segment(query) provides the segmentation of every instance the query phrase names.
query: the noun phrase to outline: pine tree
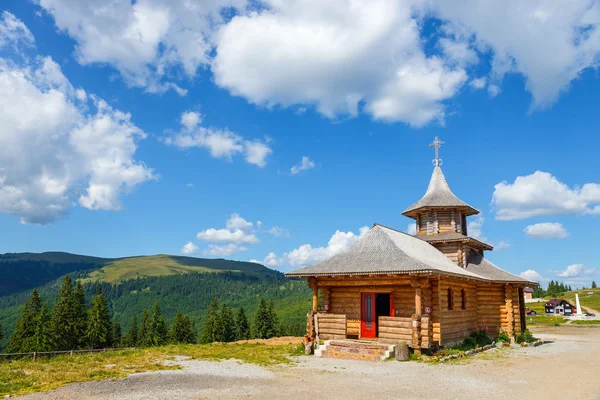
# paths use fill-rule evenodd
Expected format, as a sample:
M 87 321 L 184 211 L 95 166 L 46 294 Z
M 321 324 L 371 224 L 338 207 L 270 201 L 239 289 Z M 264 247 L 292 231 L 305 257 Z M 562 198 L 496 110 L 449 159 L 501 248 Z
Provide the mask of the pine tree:
M 597 285 L 595 281 L 592 281 L 591 289 L 592 287 L 592 289 L 596 289 L 597 287 Z
M 251 335 L 249 323 L 247 318 L 243 307 L 240 307 L 237 314 L 235 324 L 236 331 L 235 332 L 235 340 L 249 340 Z
M 52 348 L 50 333 L 50 318 L 47 305 L 43 304 L 41 309 L 36 318 L 35 325 L 35 332 L 30 349 L 33 349 L 33 351 L 50 351 Z
M 270 330 L 270 317 L 268 309 L 264 299 L 261 299 L 256 313 L 253 326 L 255 330 L 254 333 L 254 337 L 257 338 L 264 339 L 268 338 L 268 333 Z
M 168 330 L 165 322 L 161 314 L 159 302 L 155 301 L 153 308 L 153 312 L 151 317 L 149 321 L 149 326 L 150 346 L 160 346 L 165 344 L 167 340 L 168 336 Z
M 148 347 L 152 346 L 152 342 L 150 334 L 150 323 L 148 311 L 147 309 L 144 309 L 142 314 L 140 327 L 138 335 L 138 347 Z
M 36 328 L 36 321 L 42 308 L 41 303 L 41 299 L 37 290 L 35 288 L 32 293 L 31 297 L 24 307 L 21 318 L 17 323 L 14 331 L 10 338 L 7 350 L 10 352 L 22 352 L 35 351 L 35 349 L 30 349 L 30 343 L 29 339 L 35 336 Z
M 74 298 L 73 302 L 74 308 L 73 313 L 75 320 L 74 322 L 75 326 L 75 333 L 78 340 L 78 347 L 82 348 L 86 347 L 86 336 L 88 320 L 88 313 L 84 290 L 80 281 L 78 279 L 75 290 L 73 294 Z
M 221 309 L 219 317 L 218 330 L 218 341 L 225 342 L 232 342 L 235 338 L 235 323 L 232 311 L 228 304 L 223 303 Z
M 134 347 L 138 346 L 138 326 L 137 317 L 135 314 L 132 318 L 131 322 L 130 327 L 125 337 L 125 346 L 130 347 Z
M 92 301 L 92 306 L 89 312 L 86 337 L 88 346 L 93 349 L 105 348 L 111 345 L 111 330 L 112 328 L 109 313 L 108 303 L 105 296 L 103 295 L 102 288 L 98 286 L 97 294 Z
M 111 346 L 114 348 L 118 348 L 122 347 L 122 332 L 120 323 L 118 321 L 114 321 L 112 325 L 112 329 L 111 338 L 112 341 Z
M 275 310 L 274 304 L 272 299 L 270 299 L 268 305 L 267 309 L 269 317 L 269 324 L 267 334 L 267 338 L 275 337 L 279 335 L 279 320 Z
M 182 343 L 186 344 L 191 343 L 196 343 L 196 337 L 195 328 L 188 316 L 184 315 L 180 312 L 178 312 L 174 321 L 171 327 L 169 336 L 172 343 Z
M 214 342 L 218 340 L 219 330 L 219 322 L 218 301 L 214 297 L 209 306 L 208 316 L 203 328 L 201 339 L 201 343 L 210 343 Z
M 0 342 L 4 337 L 4 333 L 2 324 L 0 321 Z
M 51 336 L 54 350 L 71 350 L 77 348 L 80 340 L 77 334 L 77 330 L 75 312 L 75 298 L 73 294 L 73 285 L 70 278 L 67 274 L 64 279 L 59 293 L 59 297 L 52 311 L 51 322 Z

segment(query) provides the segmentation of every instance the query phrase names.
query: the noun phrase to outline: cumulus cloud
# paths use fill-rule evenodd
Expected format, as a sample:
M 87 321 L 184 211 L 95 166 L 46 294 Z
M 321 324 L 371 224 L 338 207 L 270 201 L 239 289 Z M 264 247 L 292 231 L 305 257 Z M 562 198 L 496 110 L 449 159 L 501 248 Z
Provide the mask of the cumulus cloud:
M 226 222 L 226 228 L 220 229 L 210 228 L 200 232 L 197 234 L 197 238 L 204 241 L 216 243 L 230 243 L 239 245 L 242 244 L 256 244 L 260 242 L 259 238 L 253 233 L 254 223 L 247 221 L 238 214 L 234 212 Z
M 75 56 L 81 65 L 108 63 L 117 69 L 128 85 L 146 88 L 148 92 L 162 92 L 169 89 L 174 89 L 184 95 L 185 91 L 171 81 L 173 75 L 182 75 L 189 78 L 194 77 L 199 68 L 207 67 L 210 63 L 211 35 L 215 28 L 223 23 L 228 9 L 241 9 L 245 6 L 246 0 L 201 0 L 192 2 L 184 0 L 115 0 L 108 4 L 102 0 L 34 0 L 52 16 L 58 29 L 68 34 L 76 43 Z
M 297 164 L 291 167 L 290 171 L 292 175 L 295 175 L 303 171 L 306 171 L 310 169 L 315 168 L 316 165 L 314 161 L 312 161 L 309 157 L 305 156 L 303 156 L 301 161 Z
M 194 244 L 190 241 L 188 241 L 182 248 L 180 251 L 182 254 L 186 254 L 187 255 L 196 253 L 199 251 L 199 247 Z
M 434 0 L 374 1 L 362 2 L 351 0 L 264 0 L 258 6 L 245 0 L 190 1 L 184 0 L 114 0 L 107 6 L 103 0 L 36 0 L 53 18 L 58 29 L 68 34 L 76 43 L 75 55 L 81 64 L 109 64 L 118 70 L 128 84 L 156 93 L 171 89 L 184 94 L 180 81 L 190 81 L 201 69 L 210 68 L 216 84 L 253 103 L 272 107 L 278 105 L 304 110 L 310 107 L 331 118 L 365 112 L 377 120 L 405 122 L 414 126 L 421 126 L 432 121 L 443 121 L 447 113 L 447 104 L 468 81 L 473 88 L 487 87 L 491 97 L 500 94 L 503 77 L 508 73 L 521 74 L 533 99 L 532 109 L 548 107 L 587 69 L 598 68 L 600 49 L 600 4 L 590 0 L 527 1 L 509 0 L 505 1 L 467 0 L 458 8 L 450 1 Z M 431 19 L 439 28 L 432 34 L 424 28 Z M 489 76 L 480 76 L 490 58 Z M 426 53 L 424 41 L 433 43 Z
M 285 2 L 274 0 L 265 2 L 267 8 L 236 17 L 221 27 L 216 40 L 217 53 L 212 65 L 216 83 L 251 102 L 268 106 L 302 104 L 315 105 L 319 112 L 331 118 L 341 115 L 357 116 L 361 102 L 365 110 L 379 120 L 407 122 L 417 127 L 433 120 L 443 120 L 445 113 L 444 101 L 454 96 L 467 78 L 465 70 L 436 56 L 427 57 L 421 47 L 420 24 L 415 18 L 413 2 L 392 2 L 380 0 L 363 3 L 349 0 L 335 3 L 316 0 L 296 0 Z M 271 49 L 266 55 L 261 49 Z
M 239 246 L 233 243 L 223 245 L 218 245 L 210 244 L 207 249 L 203 251 L 203 255 L 207 256 L 222 257 L 228 257 L 233 255 L 241 251 L 245 251 L 248 249 L 242 246 Z
M 271 267 L 282 267 L 289 266 L 298 267 L 316 263 L 336 254 L 343 250 L 355 242 L 361 237 L 368 232 L 369 227 L 365 226 L 360 228 L 358 234 L 351 232 L 344 232 L 337 230 L 330 238 L 326 246 L 318 247 L 314 247 L 310 244 L 304 244 L 286 253 L 279 257 L 274 253 L 270 252 L 261 263 Z
M 547 222 L 527 226 L 524 230 L 525 233 L 528 237 L 536 239 L 544 239 L 557 238 L 562 239 L 567 238 L 569 234 L 565 228 L 559 223 L 553 223 Z
M 495 189 L 491 203 L 496 207 L 496 219 L 503 220 L 516 220 L 539 216 L 575 214 L 600 214 L 600 183 L 586 183 L 582 187 L 577 186 L 570 188 L 548 172 L 537 171 L 530 175 L 517 177 L 512 184 L 505 181 L 495 185 Z
M 122 194 L 130 191 L 140 184 L 155 178 L 154 172 L 143 163 L 134 159 L 138 141 L 146 138 L 146 134 L 131 122 L 131 115 L 114 109 L 103 100 L 79 88 L 75 89 L 63 74 L 60 67 L 49 57 L 36 57 L 21 64 L 0 57 L 0 126 L 0 212 L 21 217 L 22 223 L 46 224 L 63 218 L 76 203 L 85 208 L 107 210 L 120 210 L 122 206 L 120 199 Z M 20 21 L 11 20 L 10 24 L 20 26 Z
M 0 48 L 8 46 L 12 46 L 14 50 L 19 51 L 19 46 L 32 47 L 34 46 L 35 40 L 33 35 L 24 23 L 12 14 L 6 11 L 3 11 L 1 16 L 0 23 Z
M 594 268 L 587 268 L 582 264 L 573 264 L 566 267 L 566 269 L 557 273 L 558 277 L 569 278 L 575 278 L 579 277 L 583 275 L 593 275 L 598 271 Z
M 587 68 L 597 68 L 599 64 L 600 42 L 600 6 L 598 2 L 587 0 L 561 0 L 550 2 L 539 0 L 525 2 L 514 0 L 492 2 L 484 0 L 467 0 L 458 8 L 451 2 L 440 0 L 431 0 L 426 2 L 436 15 L 440 17 L 453 27 L 460 30 L 464 36 L 473 36 L 472 47 L 482 52 L 489 52 L 492 57 L 492 68 L 490 76 L 498 85 L 506 73 L 520 73 L 525 78 L 527 90 L 533 95 L 533 108 L 542 108 L 551 105 L 558 97 L 560 93 L 568 88 L 571 81 L 575 79 Z
M 186 111 L 181 115 L 180 122 L 183 128 L 179 131 L 163 139 L 166 144 L 175 146 L 181 149 L 198 148 L 203 148 L 209 151 L 212 157 L 225 159 L 231 161 L 236 154 L 244 154 L 246 162 L 264 168 L 267 164 L 267 157 L 272 153 L 272 149 L 267 144 L 257 140 L 247 141 L 241 136 L 226 129 L 208 128 L 201 126 L 202 119 L 202 115 L 195 111 Z
M 545 278 L 540 274 L 534 270 L 527 270 L 525 271 L 520 273 L 519 276 L 530 281 L 539 283 L 545 281 L 549 280 Z

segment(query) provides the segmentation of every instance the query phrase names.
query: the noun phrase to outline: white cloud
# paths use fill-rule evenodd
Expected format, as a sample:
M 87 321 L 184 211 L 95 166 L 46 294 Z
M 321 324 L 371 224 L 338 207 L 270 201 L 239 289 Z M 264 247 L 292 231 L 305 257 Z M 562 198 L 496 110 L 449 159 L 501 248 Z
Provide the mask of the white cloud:
M 191 81 L 199 69 L 210 68 L 216 84 L 251 102 L 269 107 L 280 105 L 302 110 L 313 105 L 318 112 L 332 118 L 342 115 L 356 116 L 362 110 L 378 120 L 402 121 L 418 127 L 432 121 L 443 121 L 447 113 L 446 105 L 466 83 L 483 88 L 481 72 L 492 61 L 486 84 L 490 96 L 499 95 L 503 77 L 508 73 L 521 73 L 533 98 L 532 108 L 548 107 L 587 69 L 598 68 L 600 49 L 600 5 L 594 0 L 520 1 L 467 0 L 460 8 L 444 0 L 369 1 L 343 0 L 264 0 L 259 5 L 245 0 L 190 1 L 186 0 L 114 0 L 108 8 L 104 0 L 35 0 L 54 17 L 58 29 L 68 34 L 76 43 L 76 57 L 81 64 L 109 64 L 118 70 L 128 84 L 156 93 L 171 89 L 184 94 L 179 81 Z M 426 28 L 430 19 L 436 19 L 438 28 L 433 35 Z M 425 52 L 425 41 L 433 43 L 432 51 Z
M 226 222 L 226 228 L 233 231 L 240 230 L 245 232 L 253 230 L 253 223 L 248 221 L 243 218 L 237 213 L 233 213 L 230 217 Z
M 259 141 L 245 141 L 245 152 L 246 154 L 245 159 L 248 163 L 256 165 L 262 168 L 267 165 L 266 159 L 268 155 L 272 154 L 272 149 L 266 144 Z
M 197 1 L 177 0 L 139 0 L 134 2 L 127 0 L 112 1 L 108 4 L 102 0 L 36 0 L 43 8 L 53 16 L 57 28 L 67 33 L 76 43 L 76 57 L 81 65 L 108 63 L 118 70 L 128 85 L 142 87 L 151 92 L 161 92 L 171 88 L 183 93 L 182 89 L 169 80 L 178 75 L 190 78 L 194 76 L 198 69 L 210 65 L 211 37 L 213 30 L 224 22 L 224 16 L 228 14 L 225 9 L 233 8 L 242 9 L 246 0 L 201 0 Z
M 584 265 L 582 264 L 573 264 L 568 266 L 567 267 L 564 271 L 563 271 L 557 274 L 558 276 L 567 278 L 570 277 L 576 277 L 580 275 L 584 270 Z
M 519 276 L 530 281 L 539 283 L 544 281 L 548 281 L 548 279 L 544 278 L 544 277 L 534 270 L 527 270 L 525 271 L 520 273 Z
M 492 2 L 484 0 L 468 0 L 458 8 L 451 2 L 440 0 L 430 0 L 429 3 L 436 14 L 456 29 L 460 29 L 464 35 L 473 34 L 473 47 L 483 52 L 489 52 L 492 56 L 492 66 L 491 77 L 499 83 L 504 75 L 510 72 L 522 74 L 526 81 L 526 89 L 533 95 L 533 108 L 547 107 L 552 104 L 569 85 L 585 68 L 597 68 L 599 64 L 600 42 L 600 6 L 597 1 L 583 0 L 561 0 L 550 2 L 543 0 L 523 1 L 513 0 Z
M 470 81 L 469 84 L 472 88 L 478 90 L 478 89 L 482 89 L 486 86 L 487 82 L 487 78 L 485 77 L 481 77 L 479 78 L 475 78 Z
M 536 239 L 544 239 L 557 238 L 562 239 L 567 238 L 569 234 L 565 228 L 559 223 L 553 223 L 547 222 L 527 226 L 524 230 L 525 233 L 528 237 Z
M 268 230 L 268 233 L 276 237 L 290 237 L 290 234 L 288 230 L 284 228 L 276 226 L 275 226 Z
M 182 248 L 180 251 L 183 254 L 192 254 L 197 253 L 199 249 L 198 246 L 197 246 L 190 241 L 188 241 Z
M 312 161 L 309 157 L 305 156 L 303 156 L 301 161 L 297 164 L 291 167 L 290 171 L 292 175 L 295 175 L 303 171 L 306 171 L 310 169 L 315 168 L 316 165 L 314 161 Z
M 197 238 L 204 241 L 222 243 L 226 242 L 230 242 L 240 244 L 255 244 L 261 242 L 255 235 L 251 233 L 247 233 L 241 230 L 236 230 L 232 231 L 227 229 L 221 229 L 209 228 L 209 229 L 202 231 L 197 234 Z
M 494 249 L 498 251 L 506 250 L 511 247 L 510 243 L 504 241 L 500 241 L 497 245 L 494 246 Z
M 17 51 L 19 51 L 19 46 L 30 47 L 34 47 L 35 40 L 32 34 L 25 24 L 11 13 L 4 11 L 0 20 L 0 48 L 11 45 Z
M 483 226 L 485 219 L 482 215 L 479 215 L 467 223 L 467 231 L 470 236 L 481 241 L 486 242 L 487 238 L 483 236 Z
M 409 223 L 407 227 L 407 233 L 410 235 L 415 235 L 417 231 L 416 227 L 416 223 Z
M 153 171 L 134 158 L 138 141 L 146 138 L 146 134 L 131 122 L 131 116 L 109 106 L 105 101 L 72 86 L 59 67 L 50 57 L 37 57 L 32 60 L 27 59 L 22 66 L 0 57 L 0 120 L 0 212 L 21 217 L 23 223 L 47 224 L 64 217 L 75 204 L 75 198 L 81 206 L 91 209 L 116 210 L 121 209 L 120 195 L 132 190 L 139 184 L 155 178 Z M 12 20 L 11 25 L 23 23 Z
M 207 128 L 200 125 L 203 118 L 201 114 L 195 111 L 187 111 L 182 114 L 180 121 L 182 128 L 180 131 L 164 138 L 166 144 L 175 146 L 182 149 L 187 149 L 197 147 L 207 149 L 213 158 L 221 158 L 231 161 L 234 155 L 244 153 L 246 162 L 256 165 L 262 168 L 267 164 L 266 158 L 272 153 L 272 149 L 265 143 L 258 140 L 247 141 L 241 136 L 226 129 L 219 129 L 211 127 Z
M 359 229 L 359 235 L 352 232 L 343 232 L 338 230 L 333 234 L 328 242 L 327 246 L 319 247 L 314 247 L 309 244 L 304 244 L 295 249 L 285 253 L 280 258 L 273 252 L 269 253 L 261 263 L 265 265 L 273 267 L 292 266 L 297 267 L 312 264 L 323 260 L 340 252 L 355 242 L 361 237 L 368 232 L 369 227 L 365 226 Z
M 188 183 L 187 182 L 186 187 L 193 188 L 196 186 L 192 183 Z
M 245 251 L 248 250 L 244 247 L 231 243 L 224 245 L 219 245 L 209 244 L 207 249 L 203 251 L 203 255 L 207 256 L 222 257 L 228 257 L 233 255 L 241 251 Z
M 253 233 L 253 223 L 247 221 L 238 214 L 234 212 L 226 222 L 226 228 L 220 229 L 210 228 L 200 232 L 197 234 L 197 238 L 204 241 L 216 243 L 247 244 L 256 244 L 260 242 L 259 238 Z
M 496 219 L 503 220 L 515 220 L 538 216 L 577 214 L 600 214 L 600 183 L 587 183 L 580 187 L 570 188 L 548 172 L 537 171 L 530 175 L 517 177 L 513 183 L 503 182 L 496 185 L 492 200 L 492 204 L 496 206 Z

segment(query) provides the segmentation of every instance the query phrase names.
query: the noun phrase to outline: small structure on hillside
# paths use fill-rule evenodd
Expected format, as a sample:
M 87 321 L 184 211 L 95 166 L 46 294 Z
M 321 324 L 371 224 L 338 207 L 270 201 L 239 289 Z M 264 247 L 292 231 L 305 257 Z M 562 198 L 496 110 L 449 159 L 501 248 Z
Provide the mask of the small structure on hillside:
M 564 316 L 570 316 L 576 314 L 577 312 L 575 307 L 564 299 L 553 299 L 546 302 L 545 306 L 545 310 L 547 314 L 552 314 Z
M 526 287 L 533 287 L 537 284 L 502 270 L 484 257 L 484 252 L 492 250 L 492 246 L 468 235 L 467 218 L 480 212 L 453 194 L 442 171 L 438 150 L 442 142 L 436 137 L 431 146 L 435 148 L 434 169 L 425 195 L 404 211 L 403 215 L 416 220 L 417 233 L 412 235 L 375 223 L 372 228 L 352 245 L 341 252 L 318 263 L 287 273 L 288 277 L 307 278 L 309 286 L 313 289 L 313 308 L 308 314 L 307 334 L 314 336 L 317 329 L 320 339 L 368 339 L 391 343 L 406 343 L 417 351 L 460 342 L 475 331 L 478 326 L 485 326 L 492 337 L 502 330 L 511 336 L 526 329 L 524 296 Z
M 534 289 L 529 287 L 525 287 L 527 288 L 524 288 L 524 299 L 528 300 L 533 298 L 533 295 Z

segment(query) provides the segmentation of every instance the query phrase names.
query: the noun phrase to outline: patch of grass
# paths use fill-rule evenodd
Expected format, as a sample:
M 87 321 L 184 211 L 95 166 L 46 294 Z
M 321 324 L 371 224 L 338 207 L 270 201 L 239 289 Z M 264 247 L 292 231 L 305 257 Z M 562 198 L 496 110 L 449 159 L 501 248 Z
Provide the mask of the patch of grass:
M 35 363 L 28 359 L 5 361 L 0 362 L 0 397 L 7 395 L 22 395 L 27 393 L 51 390 L 70 383 L 127 377 L 131 373 L 181 368 L 177 366 L 167 366 L 163 363 L 176 355 L 189 356 L 194 359 L 216 361 L 234 358 L 244 362 L 267 366 L 292 363 L 290 356 L 303 354 L 302 345 L 271 346 L 262 344 L 210 344 L 208 345 L 172 345 L 155 348 L 113 351 L 101 353 L 85 353 L 47 358 L 39 358 Z
M 527 303 L 526 302 L 525 307 L 534 311 L 539 314 L 544 315 L 546 311 L 545 310 L 545 301 L 542 302 Z
M 600 320 L 575 320 L 570 324 L 583 325 L 600 325 Z
M 535 316 L 531 316 L 527 317 L 527 324 L 536 325 L 553 326 L 557 326 L 564 323 L 568 321 L 568 319 L 560 316 L 554 316 L 539 315 Z
M 600 312 L 600 289 L 591 289 L 587 290 L 584 290 L 569 292 L 564 295 L 565 299 L 575 306 L 576 302 L 575 294 L 578 292 L 581 306 L 585 309 L 589 308 Z M 588 294 L 591 292 L 593 294 Z

